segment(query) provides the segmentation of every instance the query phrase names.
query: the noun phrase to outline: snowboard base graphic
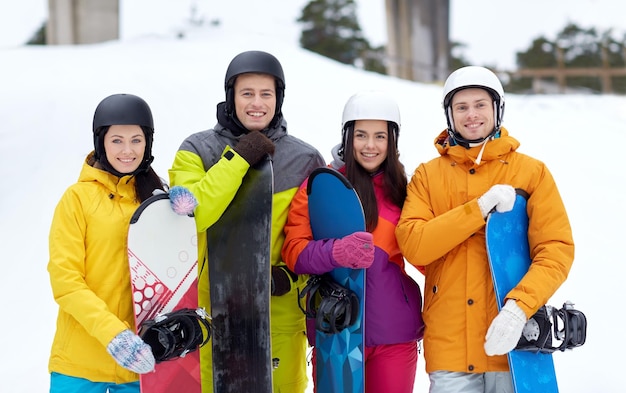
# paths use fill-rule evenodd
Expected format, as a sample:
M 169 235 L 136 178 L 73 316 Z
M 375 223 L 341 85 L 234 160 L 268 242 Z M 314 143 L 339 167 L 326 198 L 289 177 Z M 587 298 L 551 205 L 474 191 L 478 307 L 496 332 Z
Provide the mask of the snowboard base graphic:
M 354 292 L 359 300 L 359 312 L 354 324 L 335 334 L 328 334 L 317 330 L 315 337 L 316 365 L 315 390 L 320 393 L 364 393 L 365 378 L 364 356 L 365 269 L 336 268 L 330 274 L 335 281 Z M 309 178 L 307 186 L 309 212 L 311 227 L 314 239 L 341 238 L 354 232 L 365 231 L 365 221 L 362 206 L 359 198 L 352 186 L 342 174 L 333 169 L 325 167 L 314 170 Z
M 528 226 L 528 218 L 526 210 L 526 200 L 524 196 L 518 194 L 512 211 L 504 213 L 494 212 L 489 215 L 486 228 L 486 238 L 487 250 L 499 311 L 503 305 L 504 299 L 508 292 L 516 286 L 529 269 L 531 262 L 527 236 Z M 558 388 L 552 354 L 527 351 L 514 350 L 507 354 L 515 392 L 520 393 L 540 392 L 545 393 L 558 393 Z
M 207 239 L 211 310 L 213 331 L 212 342 L 212 360 L 214 393 L 237 392 L 272 392 L 272 365 L 270 335 L 270 313 L 271 279 L 270 252 L 273 187 L 273 170 L 269 158 L 250 168 L 233 200 L 221 217 L 207 232 Z
M 158 315 L 184 308 L 197 308 L 197 235 L 194 217 L 179 216 L 171 209 L 168 194 L 162 193 L 153 196 L 143 202 L 132 217 L 128 235 L 128 254 L 135 313 L 135 323 L 138 330 L 142 322 L 153 319 Z M 141 393 L 163 393 L 175 391 L 194 393 L 201 393 L 200 377 L 199 352 L 195 350 L 183 357 L 158 363 L 153 373 L 140 375 Z

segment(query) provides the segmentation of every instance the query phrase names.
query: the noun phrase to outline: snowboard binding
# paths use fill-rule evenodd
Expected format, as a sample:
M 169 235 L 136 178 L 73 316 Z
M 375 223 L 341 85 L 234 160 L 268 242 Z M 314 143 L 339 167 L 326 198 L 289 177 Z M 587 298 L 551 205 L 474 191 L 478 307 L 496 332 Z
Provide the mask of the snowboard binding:
M 206 344 L 209 340 L 211 336 L 211 325 L 209 321 L 210 318 L 203 308 L 193 309 L 186 308 L 164 314 L 158 315 L 152 320 L 144 321 L 141 325 L 139 331 L 139 335 L 151 348 L 157 363 L 178 358 L 183 357 L 188 353 L 196 350 Z
M 351 290 L 340 285 L 328 274 L 321 275 L 311 275 L 304 289 L 299 294 L 299 300 L 307 295 L 306 306 L 306 311 L 299 302 L 300 308 L 308 318 L 315 319 L 316 330 L 329 334 L 335 334 L 340 332 L 351 325 L 356 321 L 359 314 L 359 300 L 356 294 Z
M 572 308 L 574 304 L 568 301 L 564 303 L 563 307 L 559 310 L 551 306 L 543 306 L 529 320 L 526 324 L 523 330 L 522 335 L 515 349 L 523 351 L 528 351 L 546 353 L 552 353 L 558 350 L 563 351 L 583 345 L 586 339 L 586 333 L 587 323 L 585 315 L 581 312 Z M 553 339 L 560 341 L 560 345 L 553 347 Z

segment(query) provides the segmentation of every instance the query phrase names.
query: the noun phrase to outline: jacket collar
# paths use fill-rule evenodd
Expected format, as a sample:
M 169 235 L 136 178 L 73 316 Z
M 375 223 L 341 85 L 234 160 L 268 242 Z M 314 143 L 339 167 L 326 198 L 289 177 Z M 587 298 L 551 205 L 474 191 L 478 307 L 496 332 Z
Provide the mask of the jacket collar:
M 225 102 L 222 102 L 217 105 L 217 116 L 218 124 L 215 128 L 219 133 L 231 139 L 238 139 L 243 135 L 249 132 L 238 119 L 232 116 L 228 116 L 225 109 Z M 268 127 L 261 131 L 265 135 L 274 142 L 287 133 L 287 123 L 281 115 L 276 121 L 272 121 Z
M 462 146 L 458 145 L 451 146 L 449 142 L 447 130 L 442 131 L 435 139 L 434 143 L 436 148 L 441 156 L 447 156 L 457 163 L 465 163 L 474 164 L 481 153 L 481 149 L 483 149 L 480 164 L 500 158 L 506 154 L 516 150 L 520 144 L 516 139 L 510 136 L 506 128 L 501 127 L 500 132 L 500 137 L 487 142 L 485 146 L 477 146 L 468 149 Z
M 102 184 L 108 192 L 114 195 L 136 199 L 135 190 L 135 178 L 131 175 L 127 175 L 122 177 L 118 177 L 104 170 L 93 167 L 90 163 L 93 162 L 93 156 L 94 152 L 92 151 L 86 158 L 80 173 L 78 181 L 81 182 L 96 182 Z

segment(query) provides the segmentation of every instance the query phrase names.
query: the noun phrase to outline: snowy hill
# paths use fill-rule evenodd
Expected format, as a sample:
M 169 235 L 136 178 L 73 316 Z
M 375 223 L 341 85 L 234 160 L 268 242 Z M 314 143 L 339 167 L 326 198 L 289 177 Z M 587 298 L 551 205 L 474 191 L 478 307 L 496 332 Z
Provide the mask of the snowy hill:
M 0 252 L 4 274 L 0 275 L 0 303 L 3 314 L 0 332 L 5 344 L 0 369 L 3 392 L 40 392 L 48 390 L 47 364 L 57 309 L 51 294 L 47 272 L 47 237 L 53 210 L 63 191 L 76 180 L 85 155 L 92 149 L 91 123 L 96 103 L 109 94 L 125 92 L 140 95 L 152 106 L 155 120 L 155 168 L 164 178 L 180 143 L 187 135 L 215 125 L 215 105 L 223 99 L 223 79 L 228 62 L 236 53 L 251 49 L 268 50 L 283 62 L 287 85 L 284 112 L 292 134 L 316 146 L 329 161 L 331 147 L 339 141 L 341 113 L 346 99 L 360 89 L 380 89 L 390 91 L 400 103 L 402 116 L 400 139 L 401 158 L 410 174 L 419 163 L 435 157 L 434 138 L 446 125 L 440 104 L 441 86 L 419 84 L 361 71 L 300 49 L 292 36 L 279 29 L 266 33 L 268 22 L 239 25 L 225 21 L 222 25 L 189 30 L 185 39 L 177 39 L 173 31 L 123 41 L 76 47 L 25 47 L 0 49 L 0 177 L 5 182 L 0 202 Z M 569 298 L 589 319 L 587 344 L 573 351 L 554 355 L 562 392 L 621 392 L 622 341 L 613 339 L 620 330 L 621 316 L 613 314 L 626 271 L 621 244 L 626 211 L 620 191 L 626 179 L 621 154 L 610 151 L 614 146 L 619 147 L 626 132 L 626 98 L 614 96 L 507 96 L 504 124 L 521 143 L 521 151 L 545 161 L 555 176 L 570 215 L 576 243 L 576 259 L 569 278 L 550 303 L 558 307 Z M 428 384 L 420 354 L 415 392 L 426 392 Z

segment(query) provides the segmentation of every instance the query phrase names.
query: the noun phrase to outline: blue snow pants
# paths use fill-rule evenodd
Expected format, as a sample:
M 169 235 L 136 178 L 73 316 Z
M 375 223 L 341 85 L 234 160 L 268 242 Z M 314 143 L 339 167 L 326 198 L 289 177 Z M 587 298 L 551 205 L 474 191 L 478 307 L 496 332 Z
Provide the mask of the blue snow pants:
M 140 385 L 138 381 L 124 384 L 119 384 L 104 382 L 94 382 L 81 378 L 69 376 L 53 372 L 51 373 L 50 386 L 50 393 L 140 393 Z

